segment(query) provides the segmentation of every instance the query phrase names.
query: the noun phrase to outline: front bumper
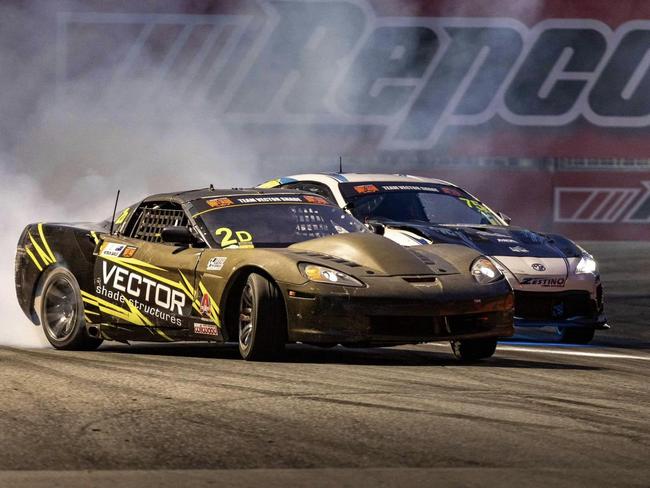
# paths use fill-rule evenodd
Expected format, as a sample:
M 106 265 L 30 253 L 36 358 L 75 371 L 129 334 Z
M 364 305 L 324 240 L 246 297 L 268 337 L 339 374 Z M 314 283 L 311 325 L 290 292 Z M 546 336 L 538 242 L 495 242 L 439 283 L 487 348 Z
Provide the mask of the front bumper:
M 604 310 L 602 287 L 599 283 L 594 294 L 584 290 L 574 290 L 559 292 L 535 292 L 515 291 L 515 326 L 532 328 L 539 327 L 567 327 L 605 329 L 609 328 Z
M 470 286 L 460 277 L 445 276 L 435 280 L 430 286 L 413 286 L 400 277 L 387 277 L 366 280 L 370 285 L 366 288 L 350 288 L 309 282 L 303 285 L 281 285 L 286 298 L 289 340 L 308 343 L 329 344 L 389 345 L 467 339 L 506 337 L 513 335 L 513 300 L 510 288 L 505 280 L 492 285 Z

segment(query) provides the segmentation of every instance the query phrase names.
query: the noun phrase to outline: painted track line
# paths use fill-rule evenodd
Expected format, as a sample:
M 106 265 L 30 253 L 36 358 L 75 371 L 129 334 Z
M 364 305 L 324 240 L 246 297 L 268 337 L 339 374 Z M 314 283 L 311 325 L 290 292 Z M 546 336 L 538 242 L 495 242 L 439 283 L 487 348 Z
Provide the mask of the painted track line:
M 556 355 L 578 356 L 587 357 L 607 358 L 618 359 L 629 359 L 650 361 L 650 356 L 638 356 L 625 354 L 592 352 L 577 351 L 561 350 L 547 349 L 519 347 L 505 346 L 499 345 L 496 351 L 510 351 L 523 352 L 538 353 Z
M 599 352 L 591 352 L 567 350 L 562 350 L 543 348 L 533 344 L 529 347 L 522 347 L 510 346 L 506 344 L 499 343 L 497 347 L 497 352 L 501 351 L 506 352 L 510 351 L 517 352 L 528 352 L 532 353 L 556 355 L 576 356 L 618 359 L 626 359 L 650 361 L 650 355 L 646 356 L 638 356 L 626 354 Z M 436 342 L 437 343 L 427 343 L 428 346 L 444 347 L 448 348 L 449 344 Z M 585 346 L 577 345 L 574 347 L 594 347 L 592 346 Z M 569 345 L 562 345 L 559 347 L 572 347 Z

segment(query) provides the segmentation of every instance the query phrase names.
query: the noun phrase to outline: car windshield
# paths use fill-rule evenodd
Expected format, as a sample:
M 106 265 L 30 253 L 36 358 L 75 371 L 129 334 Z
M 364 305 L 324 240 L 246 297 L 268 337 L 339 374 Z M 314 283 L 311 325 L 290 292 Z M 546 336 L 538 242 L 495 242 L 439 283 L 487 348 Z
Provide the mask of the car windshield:
M 295 195 L 280 194 L 259 196 L 233 196 L 205 199 L 195 206 L 199 211 L 195 216 L 211 239 L 211 245 L 221 248 L 285 247 L 291 244 L 311 239 L 344 233 L 368 231 L 361 223 L 323 198 L 310 195 Z
M 341 184 L 342 191 L 352 213 L 355 217 L 364 222 L 371 220 L 406 222 L 422 222 L 440 224 L 493 225 L 503 225 L 502 221 L 490 208 L 459 188 L 447 185 L 426 184 L 410 185 L 386 183 L 379 184 L 375 183 L 360 184 L 354 183 Z

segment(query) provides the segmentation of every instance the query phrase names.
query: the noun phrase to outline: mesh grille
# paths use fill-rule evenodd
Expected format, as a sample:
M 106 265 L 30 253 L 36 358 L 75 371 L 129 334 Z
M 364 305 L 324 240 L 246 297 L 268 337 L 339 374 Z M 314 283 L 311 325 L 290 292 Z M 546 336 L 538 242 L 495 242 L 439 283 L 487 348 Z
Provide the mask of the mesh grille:
M 134 237 L 149 242 L 159 243 L 162 242 L 161 236 L 162 228 L 174 226 L 187 226 L 187 219 L 182 209 L 166 209 L 146 208 L 142 210 Z

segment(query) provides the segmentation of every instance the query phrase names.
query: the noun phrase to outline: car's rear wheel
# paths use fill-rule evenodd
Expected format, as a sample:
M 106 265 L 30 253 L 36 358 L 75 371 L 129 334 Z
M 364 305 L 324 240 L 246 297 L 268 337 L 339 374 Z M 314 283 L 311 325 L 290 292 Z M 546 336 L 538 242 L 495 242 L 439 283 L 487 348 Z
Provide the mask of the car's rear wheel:
M 560 336 L 560 341 L 564 343 L 581 344 L 586 344 L 590 343 L 593 339 L 595 334 L 595 329 L 591 328 L 565 327 L 558 328 L 558 332 Z
M 79 286 L 75 277 L 68 269 L 61 267 L 49 269 L 42 278 L 34 299 L 34 307 L 47 339 L 54 348 L 68 350 L 89 350 L 96 349 L 102 343 L 101 339 L 90 337 L 86 331 L 84 316 L 84 309 Z
M 450 341 L 453 353 L 456 358 L 464 362 L 476 361 L 488 358 L 494 355 L 496 349 L 497 341 L 496 339 L 474 339 L 470 340 L 454 340 Z
M 286 315 L 283 301 L 279 290 L 275 284 L 265 277 L 257 273 L 253 273 L 248 276 L 241 293 L 238 328 L 240 354 L 244 360 L 270 360 L 277 359 L 283 353 L 286 340 Z

